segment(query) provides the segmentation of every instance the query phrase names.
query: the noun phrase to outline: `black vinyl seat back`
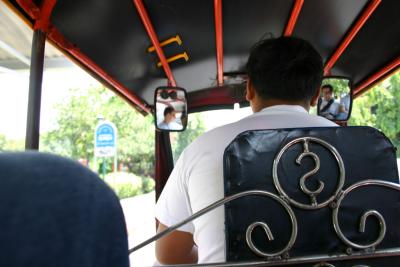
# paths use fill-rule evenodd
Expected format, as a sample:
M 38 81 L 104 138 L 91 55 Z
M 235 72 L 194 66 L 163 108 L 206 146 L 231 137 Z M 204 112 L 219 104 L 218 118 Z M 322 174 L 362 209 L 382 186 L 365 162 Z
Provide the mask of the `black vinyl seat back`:
M 244 197 L 226 204 L 225 208 L 226 254 L 228 262 L 236 261 L 275 260 L 314 255 L 329 255 L 365 253 L 378 249 L 400 248 L 400 193 L 389 186 L 383 186 L 372 183 L 366 184 L 357 184 L 370 178 L 382 182 L 399 183 L 395 149 L 391 143 L 381 132 L 369 127 L 330 127 L 322 128 L 259 130 L 247 131 L 237 136 L 225 150 L 224 159 L 224 187 L 226 196 L 249 190 L 264 190 L 273 194 L 282 201 L 273 198 L 256 195 Z M 369 262 L 375 262 L 375 266 L 393 266 L 393 258 L 369 259 Z M 371 211 L 378 211 L 385 221 L 386 232 L 382 233 L 377 214 Z M 366 211 L 365 226 L 364 233 L 360 229 L 360 222 Z M 333 266 L 353 266 L 355 262 L 340 262 Z M 337 227 L 342 234 L 335 232 L 335 209 L 337 213 Z M 269 241 L 264 228 L 269 228 L 271 236 Z M 292 214 L 285 209 L 284 202 L 290 207 Z M 353 247 L 350 242 L 364 247 Z M 249 238 L 255 249 L 250 248 Z M 355 263 L 366 264 L 364 260 Z M 367 246 L 378 241 L 374 246 Z M 292 247 L 285 250 L 286 245 Z M 253 224 L 253 229 L 248 228 Z M 382 236 L 383 240 L 377 240 Z M 254 251 L 259 250 L 262 254 Z
M 80 164 L 54 155 L 32 152 L 23 153 L 0 153 L 0 266 L 15 267 L 19 266 L 30 267 L 67 267 L 75 266 L 86 267 L 90 266 L 97 267 L 125 267 L 129 266 L 126 226 L 121 206 L 118 199 L 112 190 L 95 174 Z

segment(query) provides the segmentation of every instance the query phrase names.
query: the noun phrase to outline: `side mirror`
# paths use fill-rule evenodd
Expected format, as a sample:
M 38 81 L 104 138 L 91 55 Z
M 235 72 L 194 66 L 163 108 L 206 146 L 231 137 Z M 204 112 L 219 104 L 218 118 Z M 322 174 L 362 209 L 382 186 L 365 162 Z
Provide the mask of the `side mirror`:
M 158 87 L 155 91 L 155 123 L 156 129 L 163 131 L 182 131 L 186 129 L 188 119 L 187 106 L 187 95 L 185 89 L 176 87 Z
M 347 121 L 350 117 L 352 108 L 353 96 L 353 92 L 352 83 L 350 79 L 344 77 L 332 76 L 324 77 L 320 91 L 320 96 L 318 100 L 317 110 L 317 114 L 330 120 L 335 121 Z

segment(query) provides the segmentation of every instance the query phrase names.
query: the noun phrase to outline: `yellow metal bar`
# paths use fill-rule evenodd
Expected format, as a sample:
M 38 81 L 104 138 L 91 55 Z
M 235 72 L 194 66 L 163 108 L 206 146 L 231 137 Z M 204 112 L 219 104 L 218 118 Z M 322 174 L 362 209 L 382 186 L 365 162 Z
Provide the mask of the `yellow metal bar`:
M 179 35 L 174 36 L 176 37 L 172 37 L 166 40 L 161 42 L 160 45 L 162 47 L 175 42 L 179 45 L 182 45 L 182 41 Z M 155 51 L 155 47 L 154 46 L 150 46 L 146 51 L 150 53 Z
M 186 52 L 182 52 L 184 53 L 178 54 L 169 58 L 167 58 L 167 62 L 169 63 L 180 59 L 185 59 L 183 60 L 188 61 L 189 59 L 189 57 L 187 53 Z M 162 67 L 162 63 L 160 61 L 157 63 L 157 67 Z

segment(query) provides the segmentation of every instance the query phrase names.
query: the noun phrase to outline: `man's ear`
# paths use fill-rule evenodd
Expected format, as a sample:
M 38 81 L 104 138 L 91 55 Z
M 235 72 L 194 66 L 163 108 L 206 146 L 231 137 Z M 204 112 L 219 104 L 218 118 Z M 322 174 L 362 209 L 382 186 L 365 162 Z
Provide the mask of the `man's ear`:
M 255 91 L 251 80 L 249 79 L 247 80 L 246 89 L 246 100 L 249 102 L 254 99 L 255 95 Z
M 310 107 L 311 106 L 313 107 L 317 105 L 319 96 L 320 96 L 320 91 L 319 87 L 316 91 L 316 92 L 312 98 L 310 103 Z

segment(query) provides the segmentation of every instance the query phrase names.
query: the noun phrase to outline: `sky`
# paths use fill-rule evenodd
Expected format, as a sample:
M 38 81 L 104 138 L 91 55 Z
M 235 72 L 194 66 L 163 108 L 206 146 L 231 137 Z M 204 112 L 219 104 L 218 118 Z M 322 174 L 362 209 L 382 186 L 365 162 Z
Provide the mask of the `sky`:
M 1 92 L 0 103 L 0 133 L 5 135 L 9 138 L 14 139 L 20 139 L 25 137 L 28 98 L 29 80 L 29 71 L 20 71 L 16 72 L 0 73 L 0 88 Z M 45 132 L 51 129 L 54 125 L 55 114 L 53 110 L 54 104 L 62 100 L 68 92 L 68 88 L 87 88 L 91 86 L 99 86 L 100 84 L 78 67 L 46 70 L 43 77 L 41 120 L 41 132 Z

